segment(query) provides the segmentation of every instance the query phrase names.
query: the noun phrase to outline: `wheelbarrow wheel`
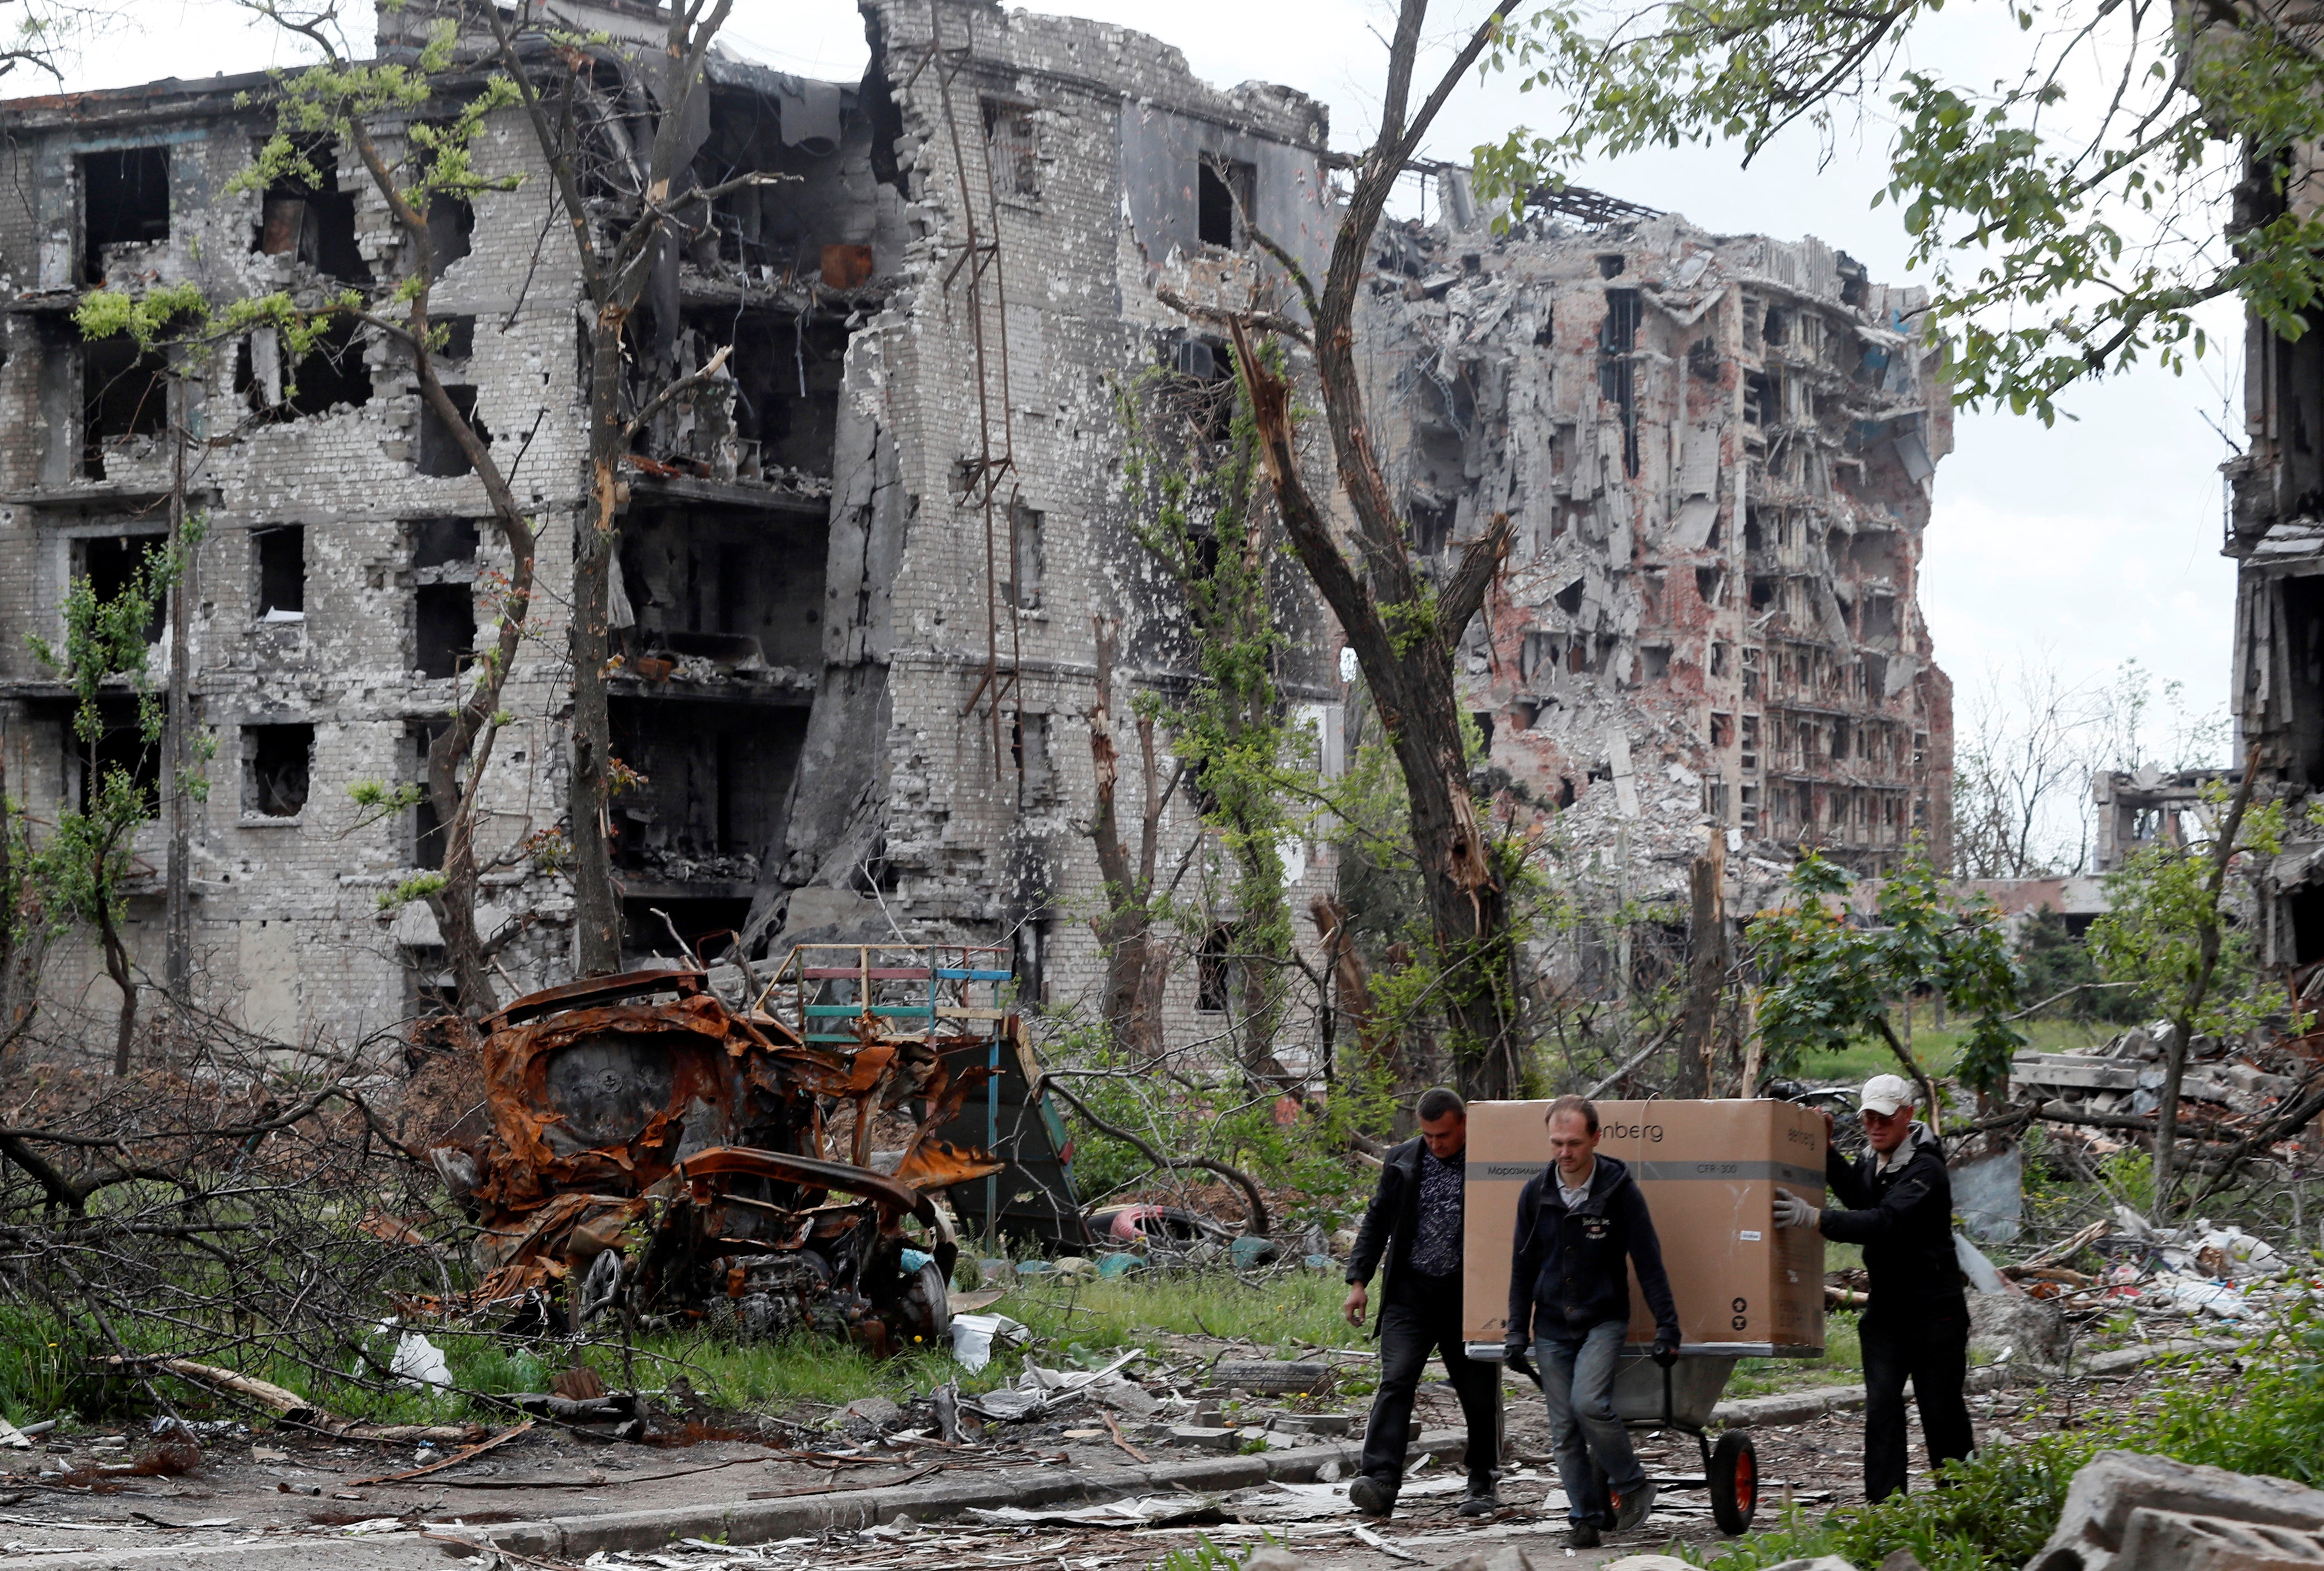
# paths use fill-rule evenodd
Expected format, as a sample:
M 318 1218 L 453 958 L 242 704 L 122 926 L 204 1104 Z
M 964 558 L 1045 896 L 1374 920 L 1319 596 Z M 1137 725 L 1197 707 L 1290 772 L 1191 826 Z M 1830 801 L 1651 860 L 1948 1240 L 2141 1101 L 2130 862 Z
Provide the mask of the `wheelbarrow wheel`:
M 1756 1511 L 1758 1483 L 1755 1447 L 1747 1431 L 1727 1430 L 1720 1436 L 1711 1456 L 1707 1483 L 1716 1525 L 1725 1533 L 1738 1536 L 1748 1529 Z

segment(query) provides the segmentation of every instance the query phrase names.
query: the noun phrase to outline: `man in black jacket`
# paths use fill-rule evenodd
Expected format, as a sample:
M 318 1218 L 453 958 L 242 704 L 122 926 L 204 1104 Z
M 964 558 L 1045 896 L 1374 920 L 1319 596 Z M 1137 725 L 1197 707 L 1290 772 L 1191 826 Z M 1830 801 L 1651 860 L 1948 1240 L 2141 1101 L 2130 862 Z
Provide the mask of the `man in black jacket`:
M 1456 1093 L 1441 1086 L 1424 1093 L 1416 1107 L 1421 1135 L 1393 1148 L 1384 1160 L 1376 1194 L 1364 1216 L 1344 1274 L 1351 1286 L 1342 1310 L 1351 1326 L 1363 1324 L 1370 1276 L 1384 1264 L 1379 1334 L 1379 1380 L 1365 1433 L 1360 1476 L 1350 1484 L 1351 1502 L 1365 1513 L 1384 1518 L 1392 1512 L 1404 1472 L 1414 1396 L 1430 1354 L 1438 1352 L 1462 1407 L 1468 1432 L 1468 1494 L 1459 1510 L 1463 1516 L 1484 1516 L 1499 1508 L 1494 1482 L 1499 1441 L 1499 1370 L 1465 1355 L 1462 1307 L 1466 1124 L 1465 1105 Z
M 1870 1298 L 1858 1323 L 1867 1389 L 1864 1474 L 1867 1499 L 1875 1502 L 1907 1488 L 1907 1430 L 1903 1390 L 1908 1377 L 1914 1386 L 1931 1467 L 1969 1455 L 1975 1441 L 1963 1392 L 1967 1367 L 1968 1315 L 1952 1230 L 1950 1183 L 1941 1143 L 1914 1116 L 1914 1090 L 1901 1076 L 1879 1074 L 1865 1083 L 1859 1100 L 1868 1151 L 1852 1165 L 1829 1145 L 1831 1114 L 1827 1111 L 1827 1186 L 1837 1208 L 1819 1209 L 1784 1191 L 1777 1190 L 1774 1216 L 1777 1226 L 1815 1226 L 1827 1239 L 1861 1244 Z
M 1626 1531 L 1646 1520 L 1656 1498 L 1612 1404 L 1612 1389 L 1630 1315 L 1628 1276 L 1633 1263 L 1655 1326 L 1653 1357 L 1668 1368 L 1681 1345 L 1678 1318 L 1649 1208 L 1624 1162 L 1599 1154 L 1598 1110 L 1588 1099 L 1568 1095 L 1552 1102 L 1545 1117 L 1554 1163 L 1519 1193 L 1504 1350 L 1513 1363 L 1530 1351 L 1537 1360 L 1574 1547 L 1595 1547 L 1605 1527 Z

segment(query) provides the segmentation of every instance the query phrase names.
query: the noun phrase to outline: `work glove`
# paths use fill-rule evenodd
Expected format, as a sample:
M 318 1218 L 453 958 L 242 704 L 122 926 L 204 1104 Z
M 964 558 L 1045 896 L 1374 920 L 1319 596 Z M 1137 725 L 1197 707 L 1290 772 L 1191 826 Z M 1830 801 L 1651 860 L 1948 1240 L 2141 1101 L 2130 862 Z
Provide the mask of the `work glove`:
M 1529 1357 L 1530 1348 L 1526 1342 L 1511 1337 L 1504 1343 L 1504 1361 L 1513 1366 L 1524 1363 Z
M 1651 1355 L 1655 1363 L 1663 1369 L 1668 1369 L 1675 1363 L 1678 1354 L 1677 1345 L 1670 1341 L 1658 1337 L 1654 1345 Z
M 1787 1192 L 1776 1189 L 1773 1204 L 1773 1221 L 1778 1228 L 1813 1228 L 1819 1224 L 1820 1210 Z

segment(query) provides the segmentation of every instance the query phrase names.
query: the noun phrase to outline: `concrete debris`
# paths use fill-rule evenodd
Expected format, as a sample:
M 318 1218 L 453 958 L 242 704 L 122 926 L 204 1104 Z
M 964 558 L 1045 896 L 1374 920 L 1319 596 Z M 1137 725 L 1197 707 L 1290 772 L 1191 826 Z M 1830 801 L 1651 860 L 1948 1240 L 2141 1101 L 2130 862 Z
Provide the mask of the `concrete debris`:
M 2025 1571 L 2275 1571 L 2275 1567 L 2324 1566 L 2324 1492 L 2278 1478 L 2185 1464 L 2172 1458 L 2123 1451 L 2105 1451 L 2091 1459 L 2072 1479 L 2056 1530 Z
M 2069 1335 L 2061 1308 L 2057 1302 L 2014 1293 L 1978 1292 L 1969 1296 L 1971 1350 L 1995 1360 L 2021 1361 L 2043 1368 L 2058 1368 L 2065 1364 Z
M 1029 1338 L 1029 1328 L 1004 1315 L 963 1314 L 954 1316 L 949 1331 L 954 1356 L 969 1373 L 981 1371 L 990 1360 L 997 1344 Z

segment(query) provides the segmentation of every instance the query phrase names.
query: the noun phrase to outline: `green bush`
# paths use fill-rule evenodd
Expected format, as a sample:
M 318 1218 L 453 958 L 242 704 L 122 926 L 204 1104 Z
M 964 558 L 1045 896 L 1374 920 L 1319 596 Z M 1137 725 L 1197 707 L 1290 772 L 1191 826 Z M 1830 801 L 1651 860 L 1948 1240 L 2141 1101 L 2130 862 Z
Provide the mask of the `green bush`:
M 2169 1455 L 2186 1462 L 2282 1477 L 2313 1485 L 2324 1483 L 2324 1322 L 2312 1298 L 2298 1304 L 2226 1371 L 2209 1364 L 2188 1370 L 2163 1389 L 2153 1405 L 2138 1412 L 1984 1450 L 1947 1468 L 1946 1486 L 1833 1511 L 1816 1523 L 1797 1510 L 1777 1529 L 1748 1537 L 1703 1562 L 1714 1571 L 1755 1571 L 1796 1557 L 1834 1554 L 1860 1566 L 1876 1566 L 1898 1548 L 1910 1548 L 1929 1571 L 2002 1571 L 2024 1565 L 2052 1533 L 2072 1474 L 2098 1450 L 2124 1449 Z

